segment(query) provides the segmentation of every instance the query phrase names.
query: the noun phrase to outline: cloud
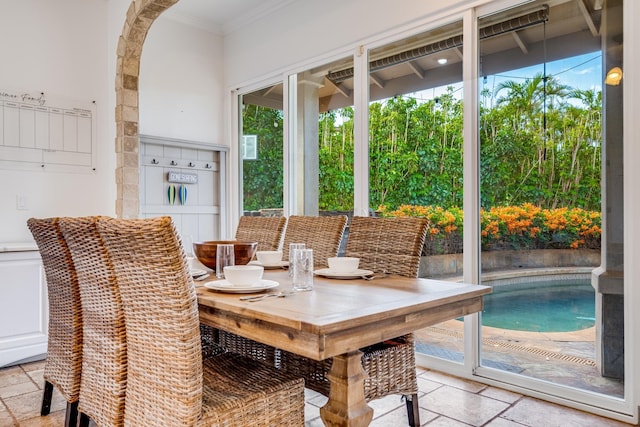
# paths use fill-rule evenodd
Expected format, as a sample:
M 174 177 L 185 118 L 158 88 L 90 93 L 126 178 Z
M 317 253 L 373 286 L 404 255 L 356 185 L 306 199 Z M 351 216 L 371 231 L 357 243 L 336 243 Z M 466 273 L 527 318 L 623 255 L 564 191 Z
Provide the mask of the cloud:
M 595 68 L 594 67 L 590 67 L 585 69 L 575 71 L 575 74 L 582 75 L 590 74 L 591 73 L 595 72 Z

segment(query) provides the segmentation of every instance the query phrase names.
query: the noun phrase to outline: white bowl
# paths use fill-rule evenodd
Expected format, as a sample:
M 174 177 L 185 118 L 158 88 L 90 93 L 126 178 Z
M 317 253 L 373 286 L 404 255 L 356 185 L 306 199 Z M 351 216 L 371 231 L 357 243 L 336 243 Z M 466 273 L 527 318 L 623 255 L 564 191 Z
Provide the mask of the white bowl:
M 353 272 L 357 270 L 359 265 L 359 258 L 353 257 L 332 257 L 327 259 L 328 265 L 331 272 L 342 273 L 348 273 Z
M 224 266 L 224 278 L 233 285 L 240 286 L 249 286 L 258 284 L 261 280 L 263 275 L 264 269 L 262 266 L 250 265 L 236 265 L 232 266 Z
M 275 265 L 282 261 L 282 257 L 283 255 L 282 251 L 257 251 L 256 254 L 257 260 L 263 265 Z

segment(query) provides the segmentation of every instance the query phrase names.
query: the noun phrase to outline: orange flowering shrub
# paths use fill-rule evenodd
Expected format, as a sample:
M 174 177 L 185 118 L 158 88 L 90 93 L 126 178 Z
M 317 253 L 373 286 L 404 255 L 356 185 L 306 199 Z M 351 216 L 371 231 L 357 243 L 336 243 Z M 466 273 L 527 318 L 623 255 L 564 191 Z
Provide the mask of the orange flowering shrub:
M 599 248 L 601 232 L 601 213 L 574 208 L 543 209 L 528 203 L 519 206 L 510 206 L 494 207 L 488 210 L 481 210 L 481 236 L 482 250 L 519 249 L 541 249 L 554 248 L 558 249 Z M 463 211 L 456 207 L 446 209 L 435 206 L 419 206 L 403 205 L 394 210 L 388 210 L 383 205 L 379 209 L 380 216 L 399 217 L 414 216 L 428 218 L 431 222 L 424 254 L 460 253 L 462 248 Z

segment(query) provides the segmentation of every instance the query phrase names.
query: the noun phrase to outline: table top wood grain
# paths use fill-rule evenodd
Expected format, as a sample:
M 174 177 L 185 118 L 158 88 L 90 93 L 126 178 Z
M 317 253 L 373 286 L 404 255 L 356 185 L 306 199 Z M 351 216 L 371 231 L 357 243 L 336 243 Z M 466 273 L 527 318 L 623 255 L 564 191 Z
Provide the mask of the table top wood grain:
M 284 298 L 271 297 L 257 302 L 242 301 L 240 297 L 247 294 L 222 293 L 199 286 L 197 290 L 201 321 L 206 324 L 276 347 L 317 360 L 321 360 L 402 335 L 430 325 L 482 310 L 482 296 L 490 292 L 491 287 L 437 280 L 389 276 L 369 281 L 362 279 L 341 280 L 315 276 L 313 291 L 298 292 Z M 291 279 L 285 270 L 265 270 L 264 279 L 277 281 L 281 285 L 267 292 L 289 291 L 291 287 Z

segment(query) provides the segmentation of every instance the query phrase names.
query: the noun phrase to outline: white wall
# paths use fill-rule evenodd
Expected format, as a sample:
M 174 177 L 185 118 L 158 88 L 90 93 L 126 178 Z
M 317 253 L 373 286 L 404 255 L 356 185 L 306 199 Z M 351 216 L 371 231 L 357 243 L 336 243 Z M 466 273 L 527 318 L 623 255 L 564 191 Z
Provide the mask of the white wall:
M 0 4 L 0 41 L 0 89 L 40 93 L 80 101 L 95 100 L 97 107 L 97 151 L 98 165 L 95 173 L 55 173 L 36 170 L 32 172 L 0 169 L 0 181 L 3 185 L 0 200 L 0 242 L 32 241 L 25 223 L 29 217 L 96 214 L 112 215 L 115 211 L 115 183 L 114 176 L 115 160 L 113 139 L 108 137 L 108 127 L 113 125 L 113 107 L 109 102 L 109 88 L 106 81 L 113 81 L 114 72 L 107 67 L 107 2 L 103 0 L 2 0 Z M 16 198 L 19 194 L 27 199 L 27 210 L 16 210 Z
M 354 49 L 361 41 L 378 38 L 395 28 L 408 25 L 430 16 L 448 14 L 463 4 L 473 3 L 469 0 L 448 1 L 444 2 L 409 0 L 395 0 L 391 2 L 384 0 L 323 0 L 322 2 L 298 0 L 289 4 L 272 15 L 260 21 L 252 23 L 246 28 L 235 32 L 225 37 L 225 73 L 229 87 L 236 87 L 255 78 L 322 55 L 331 54 L 338 50 Z
M 151 26 L 143 48 L 139 83 L 140 101 L 140 133 L 144 134 L 220 145 L 224 143 L 223 136 L 224 129 L 223 116 L 224 91 L 223 78 L 223 42 L 220 36 L 167 19 L 161 15 Z
M 0 4 L 0 41 L 0 89 L 55 95 L 66 99 L 95 100 L 97 117 L 97 167 L 95 173 L 70 173 L 0 169 L 0 182 L 4 183 L 0 204 L 0 242 L 30 242 L 32 239 L 25 222 L 30 217 L 94 215 L 115 215 L 116 186 L 115 179 L 115 94 L 114 87 L 117 44 L 131 0 L 2 0 Z M 217 144 L 224 144 L 223 42 L 219 36 L 160 17 L 152 26 L 145 42 L 141 66 L 140 91 L 140 133 Z M 17 195 L 27 200 L 27 210 L 16 210 Z

